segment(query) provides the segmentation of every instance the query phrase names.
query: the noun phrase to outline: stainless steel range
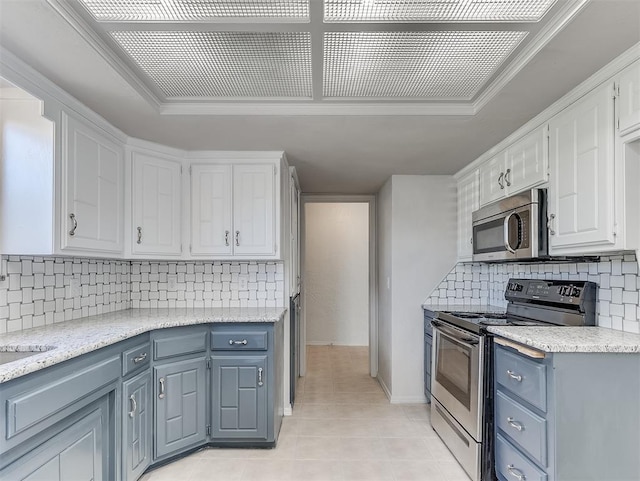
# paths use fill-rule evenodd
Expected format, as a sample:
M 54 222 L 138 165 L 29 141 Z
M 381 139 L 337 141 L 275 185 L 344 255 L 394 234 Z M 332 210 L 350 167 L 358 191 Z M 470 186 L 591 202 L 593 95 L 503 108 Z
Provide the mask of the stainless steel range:
M 460 312 L 440 312 L 433 321 L 432 394 L 432 407 L 431 416 L 432 426 L 454 455 L 473 481 L 487 481 L 496 479 L 493 468 L 493 461 L 492 337 L 486 333 L 485 326 L 498 325 L 533 325 L 582 326 L 595 324 L 595 309 L 596 283 L 583 281 L 509 279 L 504 295 L 508 302 L 506 313 Z

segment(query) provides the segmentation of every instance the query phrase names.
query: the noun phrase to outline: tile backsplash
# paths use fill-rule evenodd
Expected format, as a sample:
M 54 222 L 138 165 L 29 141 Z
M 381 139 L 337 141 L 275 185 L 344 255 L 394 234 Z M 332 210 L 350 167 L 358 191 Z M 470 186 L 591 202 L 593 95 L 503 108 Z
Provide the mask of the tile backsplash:
M 428 298 L 426 302 L 437 303 L 451 302 L 452 297 L 461 303 L 478 304 L 490 304 L 505 307 L 504 291 L 509 278 L 516 277 L 540 279 L 584 280 L 598 283 L 597 308 L 597 317 L 596 321 L 599 326 L 636 333 L 640 333 L 640 278 L 635 254 L 622 254 L 601 257 L 599 262 L 561 263 L 532 263 L 526 264 L 512 263 L 494 264 L 472 263 L 458 263 Z
M 0 282 L 0 334 L 87 316 L 130 308 L 165 307 L 276 307 L 284 305 L 284 270 L 282 262 L 209 262 L 127 261 L 83 258 L 11 256 L 2 257 L 0 271 L 6 274 L 6 279 Z

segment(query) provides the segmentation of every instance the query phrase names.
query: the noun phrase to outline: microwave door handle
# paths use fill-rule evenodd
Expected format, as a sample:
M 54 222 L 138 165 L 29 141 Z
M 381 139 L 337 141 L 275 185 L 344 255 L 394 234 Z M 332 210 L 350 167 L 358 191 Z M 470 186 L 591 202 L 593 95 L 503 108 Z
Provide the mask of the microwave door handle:
M 512 212 L 505 217 L 504 222 L 504 226 L 503 230 L 504 236 L 504 245 L 507 251 L 508 251 L 513 254 L 516 254 L 516 252 L 512 247 L 510 244 L 509 237 L 509 224 L 511 217 L 516 213 Z

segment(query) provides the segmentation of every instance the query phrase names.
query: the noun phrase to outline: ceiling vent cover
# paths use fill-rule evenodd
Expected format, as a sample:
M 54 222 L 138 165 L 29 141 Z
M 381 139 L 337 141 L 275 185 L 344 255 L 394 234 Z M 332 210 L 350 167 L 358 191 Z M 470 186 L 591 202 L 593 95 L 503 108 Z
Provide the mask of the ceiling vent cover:
M 351 22 L 383 22 L 388 23 L 423 22 L 535 22 L 541 19 L 557 0 L 413 0 L 409 1 L 395 0 L 324 0 L 324 21 L 330 23 Z
M 257 98 L 274 99 L 311 97 L 311 34 L 303 32 L 218 32 L 163 31 L 111 31 L 111 36 L 154 82 L 167 98 L 206 98 L 229 99 Z
M 433 32 L 326 32 L 324 38 L 324 96 L 334 98 L 390 98 L 468 100 L 472 98 L 528 33 L 518 31 L 437 31 Z

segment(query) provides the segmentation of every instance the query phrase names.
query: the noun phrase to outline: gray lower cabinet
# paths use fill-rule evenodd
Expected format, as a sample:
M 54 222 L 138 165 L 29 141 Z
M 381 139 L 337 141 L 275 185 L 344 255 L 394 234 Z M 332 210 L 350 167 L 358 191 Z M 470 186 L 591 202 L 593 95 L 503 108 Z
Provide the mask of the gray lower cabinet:
M 183 450 L 205 442 L 207 434 L 206 411 L 206 359 L 198 358 L 173 362 L 154 368 L 155 394 L 155 459 L 174 454 Z
M 151 405 L 151 375 L 150 371 L 146 371 L 123 383 L 123 432 L 122 436 L 123 444 L 122 454 L 123 480 L 134 480 L 140 477 L 151 463 L 152 434 L 151 429 L 152 414 Z
M 258 439 L 267 440 L 267 430 L 268 403 L 267 394 L 267 356 L 229 355 L 229 356 L 212 356 L 212 437 L 222 439 L 231 438 Z
M 637 406 L 640 393 L 640 354 L 592 353 L 545 353 L 544 358 L 534 358 L 521 353 L 514 348 L 502 346 L 495 343 L 494 393 L 495 435 L 495 470 L 499 481 L 631 481 L 640 480 L 640 411 Z
M 53 437 L 43 443 L 0 472 L 0 479 L 15 481 L 106 481 L 110 479 L 108 466 L 109 460 L 108 452 L 109 434 L 109 402 L 106 397 L 100 402 L 94 403 L 79 416 L 74 416 L 65 422 L 66 427 Z

